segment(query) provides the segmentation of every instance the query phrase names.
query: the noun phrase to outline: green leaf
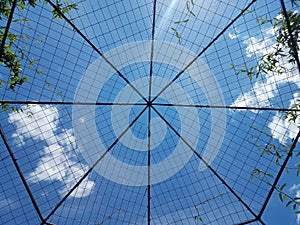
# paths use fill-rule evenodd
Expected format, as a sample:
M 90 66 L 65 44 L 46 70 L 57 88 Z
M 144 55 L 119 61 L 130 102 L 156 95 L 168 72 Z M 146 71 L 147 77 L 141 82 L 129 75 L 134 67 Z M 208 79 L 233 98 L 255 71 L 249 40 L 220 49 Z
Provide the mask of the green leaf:
M 2 108 L 2 112 L 7 111 L 9 108 L 10 104 L 8 103 L 6 103 L 0 102 L 0 104 Z
M 38 74 L 42 74 L 43 73 L 43 69 L 37 69 L 36 72 Z
M 285 200 L 288 200 L 289 198 L 289 196 L 285 194 Z
M 185 19 L 185 20 L 173 22 L 176 24 L 186 23 L 190 20 L 189 19 Z
M 195 17 L 197 16 L 193 13 L 195 12 L 190 11 L 190 14 Z
M 199 216 L 194 216 L 194 219 L 199 221 L 203 222 L 203 219 Z
M 13 106 L 11 110 L 13 112 L 18 113 L 19 111 L 17 107 L 15 106 Z
M 190 11 L 189 1 L 187 0 L 186 3 L 186 7 L 187 11 Z
M 287 173 L 289 173 L 289 171 L 288 167 L 285 167 L 286 174 Z
M 294 201 L 290 201 L 286 204 L 286 208 L 287 207 Z
M 281 201 L 282 203 L 283 201 L 283 196 L 281 192 L 279 193 L 279 197 Z
M 283 191 L 283 190 L 286 186 L 286 184 L 287 183 L 283 184 L 280 188 L 281 191 Z

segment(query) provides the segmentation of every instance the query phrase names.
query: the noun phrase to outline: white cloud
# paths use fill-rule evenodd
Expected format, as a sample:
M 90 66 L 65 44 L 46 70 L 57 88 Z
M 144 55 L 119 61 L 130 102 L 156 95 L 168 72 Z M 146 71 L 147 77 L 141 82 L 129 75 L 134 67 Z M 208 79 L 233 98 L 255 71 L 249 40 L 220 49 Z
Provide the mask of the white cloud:
M 248 107 L 265 107 L 270 105 L 270 99 L 274 97 L 277 91 L 274 84 L 273 83 L 269 84 L 262 83 L 256 82 L 251 90 L 239 96 L 231 106 L 243 107 L 247 106 Z M 253 112 L 258 112 L 254 110 L 253 110 Z
M 29 107 L 23 106 L 21 112 L 9 114 L 9 121 L 16 126 L 16 131 L 12 136 L 19 146 L 25 145 L 25 139 L 32 139 L 38 141 L 44 141 L 48 145 L 43 147 L 42 155 L 34 171 L 30 173 L 28 177 L 29 181 L 36 183 L 42 181 L 61 181 L 65 186 L 59 191 L 61 195 L 66 194 L 79 180 L 83 176 L 87 170 L 87 167 L 83 164 L 79 163 L 75 160 L 76 156 L 74 149 L 76 149 L 75 137 L 73 135 L 71 130 L 63 130 L 58 134 L 57 134 L 59 119 L 59 114 L 57 108 L 53 106 L 46 105 L 42 107 L 38 105 L 30 105 Z M 70 196 L 78 198 L 88 196 L 93 190 L 95 183 L 87 178 L 79 185 L 77 189 L 72 192 Z
M 296 66 L 288 62 L 286 58 L 279 58 L 281 66 L 282 64 L 288 70 L 279 75 L 272 73 L 262 75 L 266 79 L 256 81 L 252 88 L 248 91 L 240 95 L 230 106 L 245 107 L 266 107 L 271 106 L 270 100 L 275 97 L 278 92 L 278 86 L 287 83 L 293 83 L 297 85 L 300 90 L 300 76 L 297 70 L 290 70 Z M 263 34 L 262 33 L 263 38 L 253 37 L 244 37 L 245 39 L 243 43 L 247 45 L 245 50 L 248 57 L 252 57 L 254 54 L 258 57 L 274 52 L 276 48 L 274 37 L 276 31 L 274 28 L 264 29 Z M 286 48 L 283 53 L 289 54 Z M 254 109 L 252 112 L 257 113 Z
M 277 30 L 272 27 L 265 29 L 262 31 L 262 35 L 252 36 L 242 36 L 243 40 L 243 42 L 246 46 L 245 51 L 246 49 L 246 55 L 247 57 L 251 57 L 254 55 L 262 55 L 267 53 L 271 51 L 273 51 L 274 37 L 276 31 Z M 237 30 L 236 28 L 228 33 L 228 37 L 231 39 L 235 39 L 240 37 L 241 35 Z
M 235 39 L 239 37 L 239 33 L 237 29 L 235 27 L 232 31 L 228 32 L 228 37 L 231 39 Z
M 234 39 L 238 38 L 238 34 L 229 32 L 228 35 L 230 39 Z
M 268 125 L 274 138 L 278 140 L 280 143 L 285 144 L 289 138 L 290 139 L 295 138 L 299 130 L 297 124 L 300 124 L 300 118 L 298 117 L 297 117 L 295 122 L 290 122 L 289 123 L 288 118 L 286 118 L 284 114 L 278 112 L 273 118 L 271 122 Z M 290 104 L 289 108 L 291 108 L 296 101 L 300 99 L 300 97 L 298 93 L 293 94 L 293 98 L 290 102 Z
M 57 135 L 58 143 L 59 141 L 60 145 L 67 146 L 65 147 L 69 150 L 74 149 L 76 148 L 76 144 L 75 137 L 74 137 L 71 129 L 67 130 L 63 130 L 61 134 Z
M 294 184 L 289 190 L 291 192 L 295 191 L 296 190 L 300 189 L 300 184 L 296 184 L 298 185 Z
M 270 28 L 264 30 L 264 34 L 265 33 L 268 35 L 274 36 L 276 33 L 276 29 L 274 27 L 270 27 Z
M 20 147 L 24 145 L 25 145 L 25 140 L 23 139 L 25 139 L 23 135 L 18 135 L 17 133 L 13 133 L 12 136 L 14 138 L 14 142 L 16 143 L 18 147 Z
M 26 105 L 22 107 L 23 112 L 17 113 L 11 113 L 9 116 L 9 121 L 15 124 L 17 128 L 16 134 L 13 134 L 13 137 L 19 136 L 19 141 L 18 145 L 20 146 L 25 144 L 24 139 L 29 138 L 36 140 L 46 140 L 48 144 L 56 143 L 54 132 L 57 128 L 58 119 L 59 115 L 57 110 L 55 107 L 47 106 L 42 107 L 37 105 L 30 105 L 27 109 Z
M 300 184 L 295 184 L 289 189 L 291 193 L 292 192 L 295 193 L 295 197 L 300 198 Z M 300 224 L 300 216 L 299 212 L 296 216 L 297 225 L 298 224 Z M 298 206 L 297 210 L 300 211 L 300 206 Z
M 259 39 L 261 38 L 252 37 L 250 37 L 244 40 L 244 44 L 248 45 L 247 46 L 246 49 L 246 53 L 247 57 L 251 57 L 256 54 L 257 55 L 262 55 L 266 53 L 272 44 L 274 42 L 270 39 L 272 38 Z

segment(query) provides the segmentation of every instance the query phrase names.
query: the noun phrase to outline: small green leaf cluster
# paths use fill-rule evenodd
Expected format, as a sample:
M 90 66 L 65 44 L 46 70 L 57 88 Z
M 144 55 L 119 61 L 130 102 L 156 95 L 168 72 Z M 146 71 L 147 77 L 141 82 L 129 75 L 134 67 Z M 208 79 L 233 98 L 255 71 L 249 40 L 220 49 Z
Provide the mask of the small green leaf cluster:
M 15 87 L 23 85 L 28 79 L 27 77 L 21 76 L 22 72 L 21 62 L 24 58 L 24 53 L 22 49 L 16 46 L 16 41 L 22 36 L 19 34 L 13 34 L 8 32 L 6 38 L 2 56 L 0 56 L 0 61 L 9 71 L 10 75 L 8 79 L 9 86 L 11 90 L 15 90 Z M 56 0 L 57 9 L 53 9 L 53 18 L 61 18 L 62 14 L 69 14 L 70 10 L 77 9 L 77 4 L 71 4 L 66 0 L 61 3 L 60 1 Z M 0 1 L 0 18 L 7 19 L 10 14 L 13 0 Z M 27 4 L 28 5 L 34 8 L 36 4 L 42 0 L 17 0 L 17 7 L 21 10 L 25 10 Z M 2 42 L 4 38 L 4 34 L 6 27 L 0 27 L 0 42 Z M 29 59 L 29 68 L 32 68 L 34 64 L 39 61 L 36 59 Z M 1 85 L 7 82 L 3 80 L 0 80 Z M 39 73 L 43 73 L 40 69 L 35 72 Z M 23 18 L 22 21 L 28 21 L 27 19 Z M 13 22 L 19 22 L 19 20 L 13 20 Z M 24 35 L 24 39 L 29 38 L 26 34 L 26 38 Z M 40 41 L 39 39 L 35 42 Z
M 294 197 L 288 194 L 288 191 L 285 190 L 286 184 L 286 183 L 280 186 L 276 186 L 275 189 L 276 190 L 278 195 L 281 202 L 286 202 L 285 206 L 288 207 L 288 206 L 292 206 L 293 211 L 297 214 L 299 214 L 300 212 L 297 207 L 298 206 L 300 206 L 300 198 L 296 196 L 297 197 Z M 268 177 L 274 179 L 274 176 L 271 174 L 259 169 L 255 169 L 252 171 L 252 175 L 251 180 L 254 181 L 254 178 L 255 176 L 259 178 L 260 179 L 264 177 L 265 177 L 265 183 L 270 186 L 272 186 L 271 182 L 268 179 Z M 298 166 L 298 171 L 297 173 L 299 174 L 300 167 L 300 163 Z
M 4 79 L 0 79 L 0 85 L 4 85 L 6 82 L 9 86 L 10 90 L 15 91 L 16 86 L 21 86 L 28 81 L 28 77 L 22 75 L 22 62 L 24 59 L 28 61 L 30 69 L 40 60 L 37 59 L 30 58 L 24 54 L 29 50 L 25 45 L 25 49 L 23 49 L 19 46 L 17 46 L 17 41 L 21 38 L 25 39 L 29 39 L 28 35 L 25 34 L 23 35 L 16 33 L 7 32 L 7 36 L 5 37 L 6 26 L 0 26 L 0 43 L 5 42 L 1 57 L 0 58 L 0 62 L 8 71 L 8 75 Z M 60 0 L 56 0 L 56 7 L 52 10 L 53 18 L 61 19 L 63 14 L 69 14 L 71 10 L 77 9 L 77 4 L 71 4 L 66 0 L 62 1 L 64 2 L 62 4 Z M 13 5 L 14 0 L 2 0 L 0 3 L 0 19 L 6 21 L 8 20 L 11 13 L 11 9 Z M 17 0 L 16 7 L 21 11 L 26 9 L 26 7 L 35 7 L 38 2 L 41 2 L 41 0 Z M 13 19 L 11 23 L 24 22 L 29 22 L 25 17 L 20 19 Z M 0 102 L 3 111 L 8 109 L 10 105 Z M 36 74 L 42 74 L 43 70 L 38 68 L 35 70 Z M 36 39 L 35 42 L 37 44 L 41 43 L 41 40 Z M 48 3 L 48 0 L 43 0 L 47 3 Z
M 284 56 L 288 56 L 288 62 L 291 63 L 295 63 L 296 55 L 299 50 L 300 36 L 300 12 L 296 11 L 288 11 L 287 13 L 288 19 L 289 17 L 291 31 L 292 35 L 292 39 L 289 34 L 287 26 L 287 23 L 282 19 L 280 17 L 283 17 L 283 13 L 281 11 L 279 18 L 275 18 L 274 27 L 279 27 L 279 32 L 277 37 L 276 42 L 281 44 L 282 47 L 280 48 L 277 50 L 283 52 L 281 48 L 284 47 L 289 49 L 288 54 Z M 294 50 L 292 42 L 293 40 L 295 44 L 296 42 L 296 53 Z
M 255 168 L 255 169 L 252 170 L 251 176 L 251 180 L 254 181 L 255 177 L 259 178 L 260 179 L 264 176 L 268 177 L 273 179 L 274 177 L 273 175 L 264 171 L 260 169 Z M 265 181 L 268 182 L 266 183 L 270 185 L 270 182 L 269 181 Z
M 76 4 L 71 4 L 67 1 L 69 0 L 63 0 L 63 3 L 59 2 L 61 1 L 56 0 L 56 7 L 58 8 L 53 8 L 52 13 L 54 18 L 62 19 L 62 15 L 64 15 L 69 14 L 71 10 L 76 10 L 78 9 L 78 5 Z
M 300 205 L 300 198 L 298 197 L 293 197 L 287 194 L 288 191 L 284 190 L 286 186 L 286 183 L 279 187 L 276 187 L 277 193 L 278 191 L 279 198 L 281 202 L 286 202 L 286 207 L 291 206 L 295 213 L 298 214 L 300 213 L 300 211 L 298 211 L 297 206 L 299 207 Z
M 288 151 L 292 148 L 292 144 L 288 146 L 281 144 L 281 148 L 276 147 L 276 145 L 272 143 L 269 143 L 263 148 L 261 156 L 262 157 L 265 155 L 269 155 L 273 156 L 275 160 L 276 166 L 282 166 L 280 162 L 290 153 L 289 157 L 293 157 L 294 156 L 293 152 Z M 286 206 L 291 206 L 295 213 L 300 213 L 298 210 L 297 212 L 297 206 L 300 206 L 300 198 L 290 196 L 286 190 L 283 189 L 286 187 L 286 183 L 281 186 L 277 186 L 273 189 L 277 191 L 280 201 L 283 202 L 287 201 Z M 256 176 L 259 179 L 263 179 L 266 184 L 272 187 L 273 187 L 273 185 L 270 179 L 274 180 L 274 176 L 266 171 L 261 169 L 256 168 L 252 170 L 251 176 L 251 180 L 254 181 Z M 285 170 L 288 174 L 290 169 L 295 170 L 296 168 L 296 176 L 299 176 L 300 172 L 300 164 L 299 162 L 295 169 L 294 168 L 284 167 Z M 298 151 L 295 156 L 299 156 L 300 152 Z
M 8 81 L 10 89 L 14 90 L 17 85 L 21 85 L 25 82 L 27 81 L 27 77 L 21 77 L 20 74 L 22 73 L 21 62 L 24 58 L 24 54 L 23 54 L 22 50 L 18 50 L 16 53 L 12 47 L 12 45 L 17 41 L 19 37 L 15 34 L 11 34 L 10 31 L 7 36 L 7 41 L 5 46 L 4 46 L 2 58 L 1 56 L 0 61 L 6 68 L 8 68 L 10 75 Z M 0 39 L 3 40 L 4 31 L 2 29 L 2 32 L 0 36 Z M 2 80 L 0 81 L 1 83 L 0 84 L 4 84 L 6 82 Z
M 195 12 L 194 14 L 193 9 L 195 5 L 195 4 L 194 0 L 186 0 L 185 8 L 186 10 L 186 14 L 187 18 L 182 20 L 176 21 L 173 23 L 177 26 L 175 27 L 171 27 L 171 30 L 174 32 L 175 36 L 178 40 L 178 44 L 182 44 L 181 40 L 181 36 L 178 29 L 179 29 L 178 27 L 179 25 L 183 25 L 187 23 L 190 19 L 188 18 L 191 16 L 196 17 Z
M 286 118 L 289 122 L 296 123 L 297 123 L 297 118 L 298 118 L 300 113 L 298 112 L 300 111 L 296 112 L 298 111 L 296 110 L 300 110 L 300 99 L 297 99 L 295 103 L 292 105 L 291 109 L 295 109 L 294 110 L 287 113 L 286 112 L 286 116 L 285 114 Z M 297 124 L 299 128 L 300 128 L 300 124 Z
M 268 74 L 273 73 L 279 75 L 290 70 L 280 59 L 285 59 L 287 63 L 296 64 L 297 52 L 299 52 L 300 38 L 300 11 L 288 11 L 287 14 L 288 19 L 289 19 L 292 36 L 290 36 L 285 18 L 282 11 L 280 11 L 277 17 L 272 20 L 267 17 L 260 17 L 256 22 L 261 26 L 267 23 L 269 23 L 277 34 L 273 47 L 272 51 L 265 53 L 260 59 L 258 64 L 249 68 L 245 63 L 240 68 L 236 68 L 235 64 L 230 64 L 231 68 L 236 70 L 236 75 L 242 74 L 246 74 L 252 81 L 253 77 L 257 78 L 264 74 Z M 292 42 L 296 43 L 296 52 L 294 49 Z

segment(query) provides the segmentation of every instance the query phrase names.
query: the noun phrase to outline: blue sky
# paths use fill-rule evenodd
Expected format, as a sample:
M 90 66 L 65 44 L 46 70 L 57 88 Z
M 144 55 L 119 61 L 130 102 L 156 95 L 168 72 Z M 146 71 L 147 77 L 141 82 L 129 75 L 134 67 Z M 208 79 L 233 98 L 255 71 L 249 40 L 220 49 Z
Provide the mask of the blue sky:
M 275 111 L 244 110 L 207 107 L 212 106 L 289 108 L 299 97 L 300 77 L 296 70 L 278 76 L 267 74 L 252 80 L 242 74 L 236 76 L 230 65 L 234 63 L 238 68 L 244 64 L 255 65 L 263 54 L 271 52 L 274 47 L 276 32 L 270 25 L 258 26 L 256 19 L 262 16 L 276 17 L 280 8 L 279 1 L 257 1 L 238 19 L 212 43 L 211 42 L 241 11 L 250 1 L 221 0 L 212 2 L 201 0 L 189 5 L 196 18 L 187 10 L 185 1 L 157 1 L 154 37 L 152 70 L 151 60 L 153 1 L 78 1 L 79 10 L 71 12 L 68 16 L 82 34 L 77 33 L 65 20 L 52 20 L 51 15 L 51 6 L 40 4 L 27 11 L 16 11 L 15 18 L 26 16 L 30 22 L 13 24 L 10 31 L 23 34 L 17 45 L 23 49 L 27 58 L 23 63 L 23 71 L 30 81 L 13 92 L 3 86 L 0 93 L 2 99 L 14 101 L 46 102 L 42 104 L 23 106 L 21 113 L 1 112 L 1 126 L 44 218 L 55 224 L 147 224 L 148 208 L 150 203 L 151 223 L 156 224 L 201 224 L 199 217 L 206 224 L 232 224 L 254 218 L 245 205 L 255 214 L 259 212 L 270 188 L 266 183 L 275 180 L 269 177 L 251 179 L 252 170 L 258 168 L 276 176 L 278 169 L 272 156 L 261 156 L 261 149 L 269 142 L 280 148 L 282 144 L 289 145 L 299 129 L 286 120 L 283 114 Z M 40 224 L 39 219 L 21 182 L 1 139 L 0 224 Z M 297 218 L 290 208 L 285 208 L 279 201 L 278 195 L 273 195 L 261 219 L 268 224 L 297 224 Z M 291 169 L 290 174 L 283 176 L 279 183 L 287 182 L 286 190 L 293 196 L 300 195 L 299 179 L 293 175 L 295 170 Z M 94 168 L 53 214 L 52 210 L 95 163 Z M 87 102 L 91 105 L 59 104 L 65 102 Z M 298 161 L 293 158 L 288 165 L 294 168 Z M 146 106 L 149 94 L 153 102 L 151 107 Z M 1 66 L 2 79 L 8 71 Z M 202 54 L 189 67 L 185 68 L 200 53 Z M 28 61 L 39 59 L 32 67 Z M 285 59 L 281 59 L 283 64 L 290 66 Z M 86 42 L 85 38 L 91 41 L 93 46 Z M 180 37 L 175 37 L 174 28 Z

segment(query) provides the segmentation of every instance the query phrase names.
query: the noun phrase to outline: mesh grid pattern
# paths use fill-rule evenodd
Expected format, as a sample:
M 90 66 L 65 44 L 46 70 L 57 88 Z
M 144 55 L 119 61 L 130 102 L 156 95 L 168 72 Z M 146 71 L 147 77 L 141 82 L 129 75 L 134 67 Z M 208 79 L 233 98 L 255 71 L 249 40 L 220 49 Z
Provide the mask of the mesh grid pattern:
M 21 35 L 13 47 L 16 52 L 21 49 L 25 57 L 21 63 L 23 75 L 28 77 L 28 82 L 12 91 L 7 83 L 1 86 L 0 95 L 2 102 L 11 104 L 9 110 L 1 112 L 0 171 L 0 224 L 265 224 L 264 213 L 274 191 L 272 186 L 281 175 L 281 167 L 290 156 L 286 154 L 279 160 L 267 151 L 272 148 L 285 152 L 289 145 L 298 142 L 298 127 L 285 121 L 285 114 L 299 97 L 300 80 L 297 65 L 279 75 L 270 73 L 251 79 L 239 71 L 246 65 L 248 69 L 262 61 L 261 57 L 275 46 L 276 33 L 269 23 L 258 25 L 261 18 L 275 18 L 283 7 L 278 0 L 236 1 L 178 1 L 147 0 L 99 1 L 89 0 L 73 1 L 79 7 L 59 19 L 54 19 L 52 13 L 56 3 L 47 0 L 25 10 L 15 9 L 13 19 L 27 18 L 11 25 L 8 31 Z M 0 65 L 1 79 L 9 76 L 7 67 Z M 283 55 L 279 60 L 280 65 L 288 64 Z M 259 176 L 252 171 L 256 169 L 263 171 Z M 290 3 L 286 1 L 286 7 L 292 10 Z M 7 21 L 2 20 L 0 25 L 4 27 Z M 19 111 L 10 110 L 15 106 Z

